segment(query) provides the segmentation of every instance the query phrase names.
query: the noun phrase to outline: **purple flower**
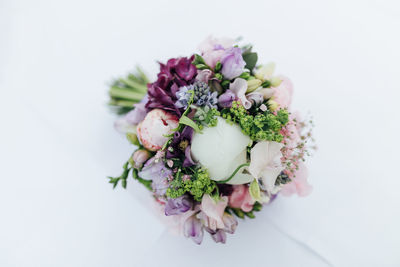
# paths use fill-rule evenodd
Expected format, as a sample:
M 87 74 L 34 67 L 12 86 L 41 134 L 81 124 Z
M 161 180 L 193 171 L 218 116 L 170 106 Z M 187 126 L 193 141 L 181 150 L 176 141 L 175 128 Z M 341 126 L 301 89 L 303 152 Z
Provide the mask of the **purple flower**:
M 148 101 L 148 95 L 146 94 L 144 98 L 138 104 L 134 104 L 134 109 L 126 114 L 125 117 L 128 122 L 134 125 L 136 125 L 140 123 L 145 117 L 148 111 L 146 107 L 145 107 Z
M 152 187 L 154 191 L 157 196 L 161 196 L 165 194 L 168 187 L 169 186 L 168 179 L 173 172 L 168 168 L 167 168 L 162 160 L 155 157 L 153 157 L 147 161 L 142 169 L 138 174 L 138 176 L 146 180 L 152 180 Z
M 191 84 L 194 82 L 197 71 L 196 67 L 192 64 L 193 56 L 190 58 L 183 57 L 179 58 L 172 58 L 165 64 L 160 63 L 160 71 L 157 80 L 153 83 L 148 85 L 148 90 L 149 100 L 145 108 L 151 109 L 158 108 L 170 111 L 180 115 L 179 109 L 174 105 L 176 101 L 176 93 L 180 87 Z
M 173 215 L 177 215 L 185 212 L 191 209 L 193 205 L 192 201 L 190 199 L 187 195 L 183 195 L 183 196 L 173 199 L 168 199 L 168 200 L 165 206 L 165 215 L 168 216 Z
M 224 77 L 230 80 L 239 76 L 244 72 L 244 68 L 246 64 L 244 60 L 243 61 L 242 53 L 241 49 L 238 47 L 233 47 L 231 48 L 226 50 L 224 54 L 221 59 L 222 67 L 221 73 L 225 76 Z
M 232 102 L 236 100 L 236 96 L 234 92 L 228 89 L 228 90 L 225 91 L 225 93 L 221 94 L 218 99 L 218 103 L 220 107 L 225 108 L 230 108 L 232 104 Z
M 216 232 L 212 233 L 210 233 L 213 240 L 217 243 L 221 243 L 225 244 L 226 242 L 226 235 L 225 231 L 221 230 L 217 230 Z
M 203 237 L 204 233 L 203 226 L 201 222 L 197 217 L 196 219 L 196 215 L 192 215 L 192 216 L 188 218 L 185 222 L 183 226 L 183 230 L 185 237 L 191 238 L 196 244 L 201 244 Z
M 179 158 L 183 159 L 183 167 L 188 167 L 194 165 L 195 163 L 191 157 L 191 151 L 190 146 L 193 134 L 193 128 L 189 127 L 190 126 L 185 126 L 185 128 L 181 131 L 183 132 L 175 132 L 172 141 L 170 145 L 167 149 L 166 158 L 168 159 L 175 158 Z
M 177 101 L 175 104 L 176 107 L 185 109 L 187 108 L 192 95 L 190 91 L 194 92 L 193 100 L 193 104 L 199 107 L 207 106 L 210 108 L 217 108 L 216 104 L 218 102 L 217 98 L 218 94 L 217 92 L 211 92 L 211 90 L 207 83 L 200 81 L 196 81 L 194 84 L 186 86 L 181 87 L 176 94 Z

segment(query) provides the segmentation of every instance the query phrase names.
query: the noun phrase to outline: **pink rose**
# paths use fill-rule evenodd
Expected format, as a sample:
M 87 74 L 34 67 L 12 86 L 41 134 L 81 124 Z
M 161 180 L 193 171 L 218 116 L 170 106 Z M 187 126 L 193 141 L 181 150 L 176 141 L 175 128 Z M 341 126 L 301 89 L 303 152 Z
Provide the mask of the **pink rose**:
M 299 169 L 293 174 L 295 175 L 289 175 L 289 177 L 293 180 L 289 183 L 284 185 L 281 191 L 279 191 L 283 194 L 281 195 L 288 196 L 292 195 L 296 193 L 300 196 L 303 197 L 309 195 L 312 191 L 312 186 L 308 183 L 307 179 L 308 173 L 306 166 L 302 163 L 299 163 Z
M 274 88 L 273 87 L 274 93 L 274 95 L 273 100 L 278 103 L 279 107 L 284 108 L 289 108 L 292 100 L 293 90 L 293 85 L 291 81 L 287 78 L 283 76 L 279 76 L 279 77 L 282 81 L 278 87 Z
M 233 187 L 234 189 L 232 193 L 228 198 L 229 198 L 229 206 L 235 208 L 239 208 L 243 210 L 245 212 L 250 212 L 253 208 L 253 206 L 255 202 L 251 196 L 249 192 L 248 187 L 244 185 L 234 185 Z
M 140 141 L 145 148 L 151 151 L 156 151 L 162 148 L 167 140 L 167 136 L 166 138 L 165 135 L 171 134 L 173 129 L 175 129 L 178 125 L 179 118 L 172 114 L 160 109 L 154 109 L 148 113 L 142 122 L 138 125 L 137 130 L 137 134 Z

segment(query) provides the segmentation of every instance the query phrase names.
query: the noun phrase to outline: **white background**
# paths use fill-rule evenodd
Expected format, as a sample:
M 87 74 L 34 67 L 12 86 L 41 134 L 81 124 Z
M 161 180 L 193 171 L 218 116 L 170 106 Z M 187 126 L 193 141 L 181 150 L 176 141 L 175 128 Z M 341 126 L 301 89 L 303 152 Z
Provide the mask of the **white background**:
M 400 266 L 400 177 L 399 173 L 400 29 L 400 5 L 398 1 L 122 1 L 1 1 L 0 6 L 0 176 L 0 266 L 319 266 Z M 228 236 L 227 245 L 215 244 L 207 237 L 201 246 L 166 232 L 164 227 L 141 201 L 146 194 L 133 180 L 128 184 L 129 190 L 112 189 L 104 176 L 119 174 L 123 163 L 133 150 L 126 140 L 112 129 L 114 117 L 107 108 L 107 82 L 140 64 L 154 78 L 157 71 L 156 61 L 195 52 L 198 43 L 210 34 L 233 37 L 243 36 L 245 40 L 254 44 L 261 62 L 276 61 L 278 72 L 291 77 L 296 87 L 294 107 L 314 115 L 319 150 L 309 162 L 310 178 L 315 190 L 309 198 L 282 197 L 259 213 L 256 220 L 241 221 L 235 236 Z

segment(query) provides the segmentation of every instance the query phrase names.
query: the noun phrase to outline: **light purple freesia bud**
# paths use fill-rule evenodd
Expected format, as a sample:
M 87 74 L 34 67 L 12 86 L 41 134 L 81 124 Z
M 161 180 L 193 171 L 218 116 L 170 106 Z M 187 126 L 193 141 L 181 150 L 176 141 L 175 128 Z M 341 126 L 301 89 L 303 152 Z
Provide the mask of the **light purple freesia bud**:
M 184 230 L 183 230 L 185 237 L 191 238 L 196 244 L 201 244 L 203 237 L 204 233 L 203 226 L 201 222 L 197 217 L 196 219 L 196 215 L 192 215 L 192 216 L 188 218 L 185 222 L 183 226 Z
M 132 157 L 132 159 L 134 163 L 134 167 L 137 168 L 141 168 L 146 161 L 150 158 L 151 154 L 146 150 L 140 149 L 142 150 L 139 150 L 135 151 Z
M 221 94 L 218 99 L 218 103 L 220 107 L 225 108 L 229 108 L 232 106 L 232 102 L 236 100 L 236 96 L 234 92 L 230 90 L 226 90 L 225 93 Z
M 243 59 L 242 54 L 242 50 L 238 47 L 232 47 L 232 48 L 225 50 L 225 52 L 221 59 L 222 67 L 221 73 L 222 73 L 224 77 L 230 80 L 239 76 L 244 72 L 244 68 L 246 64 L 246 63 Z
M 226 242 L 226 233 L 222 230 L 218 230 L 214 233 L 211 233 L 211 236 L 213 240 L 217 243 L 221 243 L 225 244 Z
M 235 231 L 238 224 L 238 223 L 235 217 L 225 212 L 222 218 L 224 225 L 224 231 L 226 231 L 228 233 L 233 234 Z
M 165 206 L 165 214 L 166 216 L 177 215 L 185 212 L 191 209 L 193 205 L 192 201 L 190 199 L 187 195 L 186 195 L 173 199 L 168 199 L 168 200 Z

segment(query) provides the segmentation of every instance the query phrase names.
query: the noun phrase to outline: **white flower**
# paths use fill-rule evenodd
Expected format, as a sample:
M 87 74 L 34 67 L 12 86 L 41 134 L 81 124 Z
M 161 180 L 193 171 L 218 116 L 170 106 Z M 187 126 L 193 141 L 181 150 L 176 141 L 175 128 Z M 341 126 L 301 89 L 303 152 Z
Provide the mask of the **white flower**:
M 251 160 L 249 168 L 249 172 L 256 178 L 261 178 L 263 184 L 267 190 L 270 194 L 273 191 L 277 177 L 284 168 L 282 165 L 281 160 L 282 155 L 281 150 L 283 144 L 271 141 L 261 141 L 254 146 L 251 150 L 250 156 Z
M 199 161 L 201 165 L 208 169 L 211 179 L 217 181 L 225 180 L 235 171 L 238 166 L 247 162 L 246 155 L 247 146 L 250 144 L 251 140 L 248 136 L 243 134 L 239 126 L 235 124 L 228 124 L 222 117 L 217 117 L 218 121 L 217 126 L 204 128 L 202 133 L 195 133 L 192 140 L 191 151 L 194 158 Z M 253 179 L 251 175 L 242 173 L 245 168 L 243 168 L 227 183 L 232 184 L 242 184 L 251 182 Z

